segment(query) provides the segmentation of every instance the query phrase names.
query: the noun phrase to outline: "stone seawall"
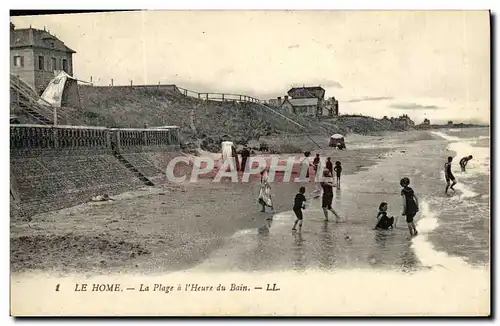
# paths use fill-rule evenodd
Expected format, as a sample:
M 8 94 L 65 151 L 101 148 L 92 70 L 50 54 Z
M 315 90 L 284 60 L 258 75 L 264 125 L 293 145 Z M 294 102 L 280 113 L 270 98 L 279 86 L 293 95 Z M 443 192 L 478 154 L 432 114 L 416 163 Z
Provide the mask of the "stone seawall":
M 179 149 L 179 128 L 174 126 L 160 129 L 114 129 L 95 127 L 73 126 L 10 125 L 10 134 L 11 201 L 16 199 L 11 212 L 11 216 L 21 212 L 27 216 L 72 206 L 89 201 L 93 196 L 105 194 L 111 195 L 143 187 L 144 184 L 131 169 L 118 159 L 118 155 L 124 157 L 137 169 L 150 179 L 160 183 L 164 180 L 162 176 L 168 162 Z

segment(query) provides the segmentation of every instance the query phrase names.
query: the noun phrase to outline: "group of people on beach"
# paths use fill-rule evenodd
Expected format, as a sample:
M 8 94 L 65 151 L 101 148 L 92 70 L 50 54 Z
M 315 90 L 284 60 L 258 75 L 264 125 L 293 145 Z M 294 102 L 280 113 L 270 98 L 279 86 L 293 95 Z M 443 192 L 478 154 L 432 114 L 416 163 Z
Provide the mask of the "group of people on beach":
M 453 157 L 449 156 L 447 161 L 444 166 L 444 170 L 446 182 L 445 194 L 446 192 L 447 194 L 449 189 L 455 191 L 454 187 L 457 183 L 457 181 L 451 170 L 452 165 Z M 469 161 L 474 157 L 470 155 L 462 158 L 459 162 L 460 167 L 462 172 L 466 172 L 466 167 Z M 450 186 L 450 182 L 452 183 Z
M 323 172 L 324 179 L 319 183 L 321 188 L 316 188 L 315 192 L 319 198 L 319 192 L 322 192 L 322 208 L 325 217 L 325 221 L 329 221 L 329 211 L 336 217 L 336 221 L 340 222 L 341 218 L 332 206 L 333 198 L 333 188 L 336 187 L 340 190 L 340 179 L 342 171 L 342 166 L 340 161 L 336 161 L 334 167 L 330 157 L 328 157 L 326 163 L 326 168 Z M 419 211 L 419 204 L 418 199 L 414 191 L 410 186 L 410 180 L 407 176 L 400 180 L 402 204 L 403 207 L 402 214 L 405 218 L 410 235 L 415 237 L 418 233 L 414 220 L 415 216 Z M 292 209 L 296 217 L 291 231 L 297 231 L 297 226 L 301 230 L 303 222 L 303 210 L 307 207 L 306 190 L 305 186 L 301 186 L 298 193 L 295 195 L 293 207 Z M 388 202 L 382 202 L 379 206 L 377 216 L 377 222 L 373 230 L 387 230 L 396 228 L 397 224 L 397 220 L 392 216 L 388 217 Z M 259 202 L 262 206 L 263 213 L 266 207 L 273 208 L 270 185 L 267 179 L 267 173 L 265 169 L 261 174 L 261 190 L 259 194 Z M 448 161 L 445 165 L 445 177 L 447 184 L 445 191 L 447 193 L 457 182 L 451 170 L 452 157 L 448 157 Z M 312 167 L 317 174 L 320 164 L 320 154 L 317 154 L 311 164 L 309 162 L 310 152 L 304 152 L 305 157 L 302 163 Z M 464 173 L 468 163 L 473 157 L 470 155 L 461 159 L 459 164 Z M 307 168 L 306 178 L 310 178 L 309 171 Z M 336 173 L 336 182 L 333 181 L 333 174 Z

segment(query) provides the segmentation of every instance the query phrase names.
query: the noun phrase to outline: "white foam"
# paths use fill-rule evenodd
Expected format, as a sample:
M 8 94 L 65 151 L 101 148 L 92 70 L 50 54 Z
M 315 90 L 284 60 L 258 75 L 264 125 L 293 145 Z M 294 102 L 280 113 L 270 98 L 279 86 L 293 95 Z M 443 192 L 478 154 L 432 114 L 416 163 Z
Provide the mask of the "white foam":
M 435 213 L 431 211 L 427 202 L 422 201 L 420 205 L 421 211 L 421 217 L 417 224 L 417 230 L 419 231 L 419 235 L 412 240 L 412 246 L 417 256 L 423 265 L 433 267 L 438 266 L 455 272 L 472 271 L 474 268 L 469 265 L 461 258 L 448 255 L 447 252 L 437 251 L 428 239 L 428 234 L 436 229 L 439 225 L 438 220 Z
M 465 179 L 465 180 L 476 177 L 478 175 L 489 175 L 490 171 L 490 149 L 487 147 L 480 147 L 472 146 L 480 139 L 490 138 L 487 136 L 482 136 L 471 138 L 462 138 L 451 136 L 441 132 L 431 132 L 434 134 L 446 140 L 450 141 L 448 148 L 451 151 L 457 153 L 456 160 L 460 160 L 461 158 L 470 155 L 474 158 L 468 163 L 466 172 L 462 172 L 457 163 L 452 165 L 452 170 L 459 179 Z M 468 195 L 465 195 L 471 197 L 475 196 L 470 193 L 471 189 L 462 189 L 463 185 L 455 187 Z

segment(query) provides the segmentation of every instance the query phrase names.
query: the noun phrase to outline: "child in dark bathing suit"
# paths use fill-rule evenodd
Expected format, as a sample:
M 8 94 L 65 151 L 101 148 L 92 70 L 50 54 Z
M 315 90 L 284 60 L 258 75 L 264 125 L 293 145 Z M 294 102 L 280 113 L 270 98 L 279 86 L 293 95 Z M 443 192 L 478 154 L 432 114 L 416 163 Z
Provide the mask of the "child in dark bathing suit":
M 318 167 L 320 162 L 320 155 L 318 154 L 316 154 L 316 156 L 313 161 L 314 170 L 317 174 Z
M 332 164 L 331 159 L 332 158 L 328 157 L 326 163 L 326 169 L 331 173 L 329 174 L 333 175 L 333 162 Z
M 341 161 L 336 161 L 335 164 L 334 170 L 336 173 L 336 180 L 337 188 L 340 189 L 340 179 L 342 171 Z
M 457 182 L 451 170 L 451 164 L 453 159 L 450 155 L 450 157 L 448 157 L 448 161 L 449 162 L 445 163 L 444 169 L 445 167 L 445 177 L 447 185 L 446 184 L 445 193 L 447 193 L 449 188 L 450 189 L 454 191 L 456 190 L 453 188 L 456 184 Z M 450 181 L 452 181 L 451 187 L 450 185 Z
M 388 205 L 386 202 L 382 202 L 379 206 L 379 211 L 377 215 L 377 223 L 374 229 L 377 230 L 382 230 L 393 229 L 394 217 L 388 217 L 387 214 Z
M 341 219 L 340 217 L 337 213 L 332 207 L 333 195 L 333 182 L 331 177 L 332 177 L 328 170 L 323 171 L 324 177 L 328 177 L 328 181 L 322 182 L 320 184 L 323 190 L 322 203 L 322 208 L 324 213 L 325 219 L 325 221 L 328 221 L 328 211 L 332 212 L 336 218 L 336 221 L 340 223 Z
M 294 202 L 293 210 L 296 216 L 296 219 L 293 226 L 292 230 L 295 231 L 296 229 L 297 224 L 299 224 L 299 230 L 301 230 L 302 226 L 303 214 L 302 209 L 306 209 L 305 208 L 306 199 L 304 195 L 305 191 L 305 187 L 300 187 L 299 192 L 295 197 Z
M 402 215 L 406 216 L 406 220 L 409 231 L 411 236 L 414 236 L 418 234 L 418 232 L 414 223 L 414 218 L 419 210 L 418 200 L 415 194 L 413 189 L 409 187 L 410 182 L 409 178 L 405 177 L 401 179 L 400 184 L 403 188 L 401 192 L 402 199 L 403 203 L 403 210 Z

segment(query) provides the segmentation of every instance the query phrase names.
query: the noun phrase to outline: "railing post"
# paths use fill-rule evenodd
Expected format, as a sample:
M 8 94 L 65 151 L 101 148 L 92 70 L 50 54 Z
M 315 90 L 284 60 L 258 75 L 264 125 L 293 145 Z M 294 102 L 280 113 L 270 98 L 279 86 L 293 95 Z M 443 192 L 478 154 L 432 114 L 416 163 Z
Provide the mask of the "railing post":
M 224 94 L 222 94 L 222 101 L 224 101 Z
M 116 130 L 114 133 L 116 144 L 115 143 L 117 153 L 121 153 L 121 139 L 120 130 Z
M 206 99 L 208 102 L 208 93 L 206 93 Z
M 59 147 L 58 136 L 58 128 L 56 127 L 51 127 L 53 130 L 53 143 L 54 149 L 57 149 Z

